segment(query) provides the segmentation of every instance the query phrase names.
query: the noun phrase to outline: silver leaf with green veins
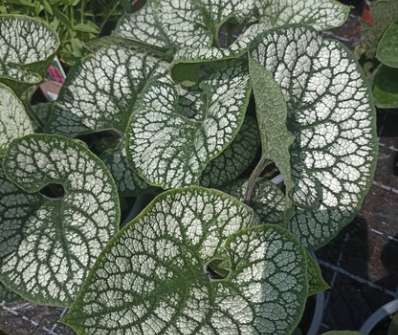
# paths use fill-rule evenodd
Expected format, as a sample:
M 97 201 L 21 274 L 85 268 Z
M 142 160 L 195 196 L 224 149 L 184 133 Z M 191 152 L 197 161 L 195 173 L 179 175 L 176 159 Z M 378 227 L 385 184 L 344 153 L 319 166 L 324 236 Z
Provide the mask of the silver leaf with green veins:
M 108 167 L 114 178 L 118 188 L 119 193 L 123 194 L 125 196 L 136 196 L 140 194 L 143 190 L 148 188 L 150 186 L 142 180 L 128 162 L 126 150 L 121 143 L 121 146 L 114 149 L 110 149 L 105 151 L 100 157 L 105 163 Z
M 46 70 L 39 67 L 46 63 L 56 52 L 60 44 L 57 34 L 48 26 L 40 20 L 26 16 L 14 15 L 0 15 L 0 81 L 9 81 L 30 84 L 38 84 L 42 79 L 41 70 Z
M 234 140 L 225 150 L 222 154 L 210 162 L 204 171 L 201 178 L 201 185 L 208 187 L 212 187 L 216 188 L 227 184 L 235 180 L 246 170 L 247 170 L 254 160 L 260 145 L 260 142 L 256 120 L 252 116 L 247 116 L 238 134 Z
M 259 33 L 289 24 L 298 24 L 310 26 L 320 31 L 341 26 L 346 20 L 349 14 L 350 8 L 334 0 L 262 0 L 253 2 L 250 6 L 256 9 L 256 16 L 253 15 L 246 17 L 247 25 L 241 35 L 227 48 L 223 48 L 205 45 L 192 47 L 187 47 L 177 50 L 173 64 L 173 76 L 177 81 L 179 76 L 175 73 L 180 65 L 187 64 L 191 65 L 196 64 L 214 62 L 242 56 L 246 52 L 249 45 Z M 254 22 L 251 26 L 249 20 L 254 18 Z
M 205 103 L 199 105 L 201 109 L 196 115 L 201 115 L 201 118 L 189 118 L 181 113 L 179 91 L 177 86 L 168 75 L 158 77 L 149 83 L 137 104 L 129 122 L 127 145 L 128 157 L 137 171 L 149 184 L 166 188 L 171 188 L 185 185 L 198 184 L 202 173 L 208 163 L 222 153 L 235 138 L 244 120 L 250 93 L 250 88 L 248 84 L 248 76 L 240 66 L 219 69 L 207 79 L 201 82 L 201 96 Z
M 255 213 L 259 216 L 262 222 L 273 223 L 278 224 L 283 222 L 284 214 L 286 207 L 286 200 L 283 192 L 273 183 L 265 178 L 257 180 L 249 206 L 254 209 Z M 222 188 L 223 191 L 234 196 L 243 201 L 247 190 L 248 182 L 247 180 L 239 180 L 231 184 Z
M 264 66 L 272 74 L 274 79 L 280 86 L 288 107 L 288 116 L 287 127 L 296 139 L 290 148 L 293 181 L 295 185 L 292 198 L 297 212 L 289 222 L 289 227 L 300 239 L 304 245 L 310 245 L 316 248 L 326 243 L 338 233 L 346 224 L 350 222 L 360 207 L 372 179 L 377 155 L 377 142 L 374 107 L 371 102 L 369 89 L 358 65 L 349 51 L 336 41 L 323 39 L 320 34 L 309 28 L 294 26 L 268 32 L 259 38 L 258 45 L 251 53 L 251 57 Z
M 33 126 L 22 102 L 20 101 L 12 90 L 6 86 L 0 83 L 0 153 L 4 150 L 11 141 L 16 138 L 33 133 Z
M 185 1 L 163 0 L 148 0 L 142 9 L 137 12 L 125 15 L 120 21 L 114 33 L 116 35 L 139 43 L 145 46 L 154 47 L 163 50 L 166 54 L 187 47 L 211 47 L 218 39 L 218 31 L 222 24 L 228 19 L 234 17 L 241 21 L 245 21 L 253 17 L 255 6 L 255 0 L 249 0 L 245 1 L 237 0 L 223 0 L 219 1 L 209 0 L 191 0 Z
M 9 181 L 2 176 L 0 187 L 0 215 L 3 219 L 0 225 L 0 281 L 26 299 L 39 303 L 66 306 L 72 302 L 89 269 L 108 241 L 118 229 L 120 214 L 117 190 L 114 181 L 103 163 L 80 143 L 60 136 L 50 135 L 30 135 L 13 141 L 8 148 L 4 161 L 4 170 Z M 66 192 L 61 198 L 50 198 L 39 193 L 44 186 L 52 183 L 61 184 Z
M 129 117 L 133 110 L 133 106 L 139 94 L 151 76 L 166 72 L 165 64 L 147 54 L 119 45 L 115 45 L 100 49 L 72 70 L 65 84 L 55 105 L 48 128 L 52 132 L 72 136 L 109 129 L 115 129 L 123 134 Z
M 286 231 L 274 226 L 264 225 L 253 225 L 253 212 L 234 198 L 220 192 L 196 187 L 167 191 L 157 197 L 138 217 L 127 225 L 108 245 L 94 266 L 75 303 L 64 321 L 80 335 L 120 335 L 135 334 L 150 335 L 165 334 L 208 335 L 254 334 L 285 335 L 291 333 L 299 321 L 306 299 L 307 285 L 305 255 L 299 245 Z

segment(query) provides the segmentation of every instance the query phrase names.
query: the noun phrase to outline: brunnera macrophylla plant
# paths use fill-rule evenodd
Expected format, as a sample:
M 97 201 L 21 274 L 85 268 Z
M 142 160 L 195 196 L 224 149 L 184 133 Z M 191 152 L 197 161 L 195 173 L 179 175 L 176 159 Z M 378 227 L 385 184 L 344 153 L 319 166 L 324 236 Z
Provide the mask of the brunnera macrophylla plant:
M 325 39 L 319 31 L 342 24 L 348 9 L 334 1 L 146 1 L 138 12 L 124 16 L 112 36 L 71 70 L 56 102 L 29 109 L 29 115 L 9 88 L 0 91 L 0 101 L 13 100 L 21 131 L 2 134 L 2 168 L 0 182 L 0 282 L 8 289 L 31 301 L 71 308 L 64 321 L 79 334 L 217 334 L 292 334 L 301 318 L 307 297 L 327 288 L 317 264 L 308 252 L 329 242 L 351 220 L 360 207 L 372 177 L 377 153 L 374 112 L 367 84 L 351 52 L 336 41 Z M 154 189 L 160 194 L 141 213 L 120 230 L 120 201 L 138 197 Z M 222 48 L 220 33 L 231 19 L 244 32 L 228 47 Z M 285 180 L 283 189 L 263 176 L 264 167 L 273 163 Z M 80 140 L 97 136 L 104 150 L 96 155 Z M 104 145 L 101 134 L 113 133 L 113 139 Z M 5 126 L 15 120 L 5 114 L 0 119 Z M 47 195 L 46 188 L 63 190 L 56 196 Z M 255 110 L 248 111 L 250 96 L 254 96 Z M 38 124 L 27 128 L 30 113 Z M 13 39 L 16 29 L 6 38 Z
M 20 93 L 30 85 L 39 84 L 43 78 L 42 72 L 47 68 L 49 61 L 56 52 L 60 43 L 57 34 L 51 30 L 49 26 L 37 19 L 18 15 L 0 15 L 0 81 L 10 86 L 19 93 Z

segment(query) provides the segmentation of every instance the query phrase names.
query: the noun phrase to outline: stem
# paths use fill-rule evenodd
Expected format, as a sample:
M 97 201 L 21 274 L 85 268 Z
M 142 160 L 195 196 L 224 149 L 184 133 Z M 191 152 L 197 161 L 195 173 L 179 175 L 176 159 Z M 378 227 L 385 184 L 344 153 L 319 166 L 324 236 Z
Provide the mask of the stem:
M 84 0 L 81 1 L 80 16 L 80 23 L 83 23 L 84 21 L 84 14 L 86 3 L 86 1 Z
M 116 3 L 108 13 L 101 24 L 100 29 L 100 33 L 102 32 L 105 25 L 109 19 L 113 14 L 118 6 L 119 6 L 120 2 L 121 1 L 117 1 Z
M 250 203 L 254 190 L 257 179 L 261 174 L 263 171 L 271 162 L 266 156 L 262 155 L 260 160 L 251 174 L 248 183 L 244 199 L 245 203 L 248 204 Z

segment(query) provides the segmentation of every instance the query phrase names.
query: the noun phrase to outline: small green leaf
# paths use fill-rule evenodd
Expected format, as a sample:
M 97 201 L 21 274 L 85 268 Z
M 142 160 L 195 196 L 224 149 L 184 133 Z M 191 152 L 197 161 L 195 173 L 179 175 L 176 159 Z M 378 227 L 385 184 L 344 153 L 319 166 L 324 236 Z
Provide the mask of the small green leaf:
M 312 255 L 307 251 L 306 252 L 306 256 L 308 276 L 309 288 L 308 296 L 311 296 L 317 294 L 326 290 L 330 288 L 330 287 L 325 281 L 323 278 L 321 270 L 319 265 Z
M 128 158 L 137 171 L 149 184 L 167 189 L 180 186 L 198 184 L 202 173 L 209 162 L 221 154 L 232 142 L 236 136 L 244 120 L 250 94 L 250 88 L 248 84 L 248 77 L 241 66 L 221 68 L 200 83 L 200 92 L 195 91 L 191 93 L 191 98 L 197 102 L 192 105 L 196 109 L 191 119 L 182 112 L 184 110 L 180 104 L 181 98 L 179 85 L 173 82 L 169 75 L 160 76 L 149 82 L 137 103 L 129 121 L 127 144 L 127 150 Z M 185 99 L 188 94 L 183 92 Z
M 385 65 L 390 66 L 388 67 L 398 68 L 398 21 L 390 26 L 384 34 L 378 45 L 377 50 L 376 56 L 380 62 L 381 62 Z
M 28 115 L 22 102 L 20 101 L 12 90 L 6 86 L 0 83 L 0 152 L 4 150 L 13 139 L 29 134 L 33 133 L 33 127 Z
M 120 223 L 120 211 L 116 186 L 109 172 L 103 163 L 78 141 L 68 139 L 60 136 L 39 134 L 26 136 L 13 141 L 8 148 L 4 160 L 4 170 L 8 180 L 1 174 L 0 179 L 0 243 L 0 281 L 24 298 L 38 303 L 65 306 L 72 302 L 89 269 L 105 245 L 117 230 Z M 39 193 L 41 189 L 49 185 L 58 185 L 65 192 L 55 197 Z
M 377 107 L 382 108 L 398 108 L 398 69 L 385 66 L 386 65 L 380 65 L 375 72 L 374 76 L 373 85 L 373 93 Z
M 80 23 L 73 26 L 73 29 L 79 31 L 88 33 L 97 34 L 99 33 L 99 27 L 94 24 L 96 23 L 92 22 L 89 22 L 85 23 Z
M 349 50 L 337 41 L 324 39 L 321 34 L 310 28 L 292 26 L 278 29 L 262 34 L 253 46 L 250 56 L 265 68 L 279 85 L 286 103 L 288 112 L 287 130 L 294 135 L 295 141 L 290 147 L 290 157 L 294 187 L 291 199 L 296 213 L 289 221 L 289 228 L 300 240 L 304 245 L 318 248 L 334 238 L 343 227 L 351 221 L 359 209 L 370 186 L 375 167 L 378 148 L 376 130 L 376 116 L 369 87 L 360 67 Z
M 257 124 L 255 119 L 251 116 L 247 116 L 238 134 L 234 140 L 225 150 L 222 154 L 210 162 L 204 171 L 201 178 L 201 185 L 208 187 L 212 187 L 217 188 L 229 184 L 238 178 L 253 162 L 258 152 L 260 146 L 260 142 Z
M 289 148 L 294 143 L 294 137 L 287 128 L 287 106 L 283 94 L 279 85 L 274 79 L 272 74 L 256 61 L 250 58 L 249 63 L 250 77 L 255 97 L 257 121 L 259 126 L 262 151 L 262 155 L 260 163 L 269 160 L 275 163 L 283 177 L 286 189 L 286 205 L 288 209 L 291 205 L 290 197 L 293 187 L 292 173 Z
M 31 85 L 39 83 L 42 79 L 42 73 L 46 70 L 46 65 L 49 60 L 56 52 L 60 44 L 57 34 L 47 25 L 43 22 L 37 19 L 18 15 L 0 15 L 0 40 L 1 44 L 0 51 L 0 80 L 12 86 L 15 91 L 21 90 L 20 84 L 23 83 Z
M 135 219 L 128 224 L 107 246 L 92 269 L 77 299 L 63 322 L 69 325 L 80 335 L 92 335 L 102 333 L 111 333 L 115 335 L 183 334 L 190 335 L 199 334 L 228 335 L 233 334 L 286 335 L 292 332 L 301 318 L 306 299 L 307 285 L 305 256 L 300 245 L 283 228 L 267 225 L 255 225 L 252 211 L 234 198 L 220 192 L 196 187 L 191 187 L 163 192 Z
M 255 212 L 263 222 L 279 224 L 283 222 L 286 206 L 284 194 L 275 184 L 264 178 L 257 180 L 251 200 L 248 205 L 253 208 Z M 234 196 L 243 201 L 247 190 L 248 182 L 247 180 L 239 180 L 232 184 L 222 188 L 223 191 Z

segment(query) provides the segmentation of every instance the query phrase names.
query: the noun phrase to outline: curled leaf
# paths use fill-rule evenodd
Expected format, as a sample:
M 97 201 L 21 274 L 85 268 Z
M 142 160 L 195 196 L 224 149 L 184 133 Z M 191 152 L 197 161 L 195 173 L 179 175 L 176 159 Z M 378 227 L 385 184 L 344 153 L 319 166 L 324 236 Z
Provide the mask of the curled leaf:
M 127 225 L 110 243 L 98 259 L 82 289 L 78 298 L 64 321 L 80 334 L 88 335 L 102 333 L 119 335 L 136 334 L 206 334 L 223 335 L 238 334 L 285 335 L 291 333 L 301 317 L 306 298 L 307 286 L 305 256 L 300 246 L 286 231 L 274 226 L 265 225 L 259 226 L 253 225 L 253 213 L 248 207 L 222 192 L 195 187 L 167 191 L 157 197 L 138 217 Z
M 232 142 L 236 136 L 244 120 L 250 93 L 247 75 L 241 66 L 220 69 L 201 82 L 200 97 L 197 111 L 192 118 L 183 115 L 178 87 L 168 75 L 155 78 L 148 84 L 139 100 L 129 122 L 127 142 L 127 149 L 128 157 L 139 174 L 151 185 L 168 188 L 199 183 L 200 177 L 207 164 L 221 154 Z
M 292 197 L 295 208 L 295 215 L 290 219 L 289 227 L 300 239 L 303 244 L 316 248 L 322 246 L 335 236 L 356 214 L 368 190 L 374 171 L 378 147 L 377 142 L 374 107 L 371 102 L 369 89 L 360 68 L 349 51 L 337 41 L 323 39 L 321 35 L 312 29 L 294 26 L 272 31 L 260 36 L 250 56 L 265 67 L 272 75 L 275 81 L 279 84 L 286 102 L 288 111 L 287 128 L 294 135 L 295 141 L 290 147 L 291 166 L 294 186 Z
M 46 65 L 49 60 L 56 52 L 60 43 L 57 34 L 48 26 L 42 21 L 37 19 L 19 15 L 0 15 L 0 80 L 9 84 L 15 89 L 19 89 L 19 83 L 29 84 L 31 85 L 39 83 L 42 79 L 42 72 L 46 70 Z
M 89 269 L 107 242 L 117 230 L 120 218 L 120 213 L 117 190 L 113 180 L 105 165 L 82 145 L 76 141 L 53 135 L 28 135 L 12 142 L 8 148 L 4 160 L 4 170 L 8 180 L 1 175 L 0 200 L 0 215 L 3 219 L 0 224 L 0 279 L 5 285 L 25 298 L 38 303 L 66 306 L 72 302 Z M 64 193 L 51 196 L 39 192 L 48 185 L 58 185 L 58 189 L 62 188 Z

